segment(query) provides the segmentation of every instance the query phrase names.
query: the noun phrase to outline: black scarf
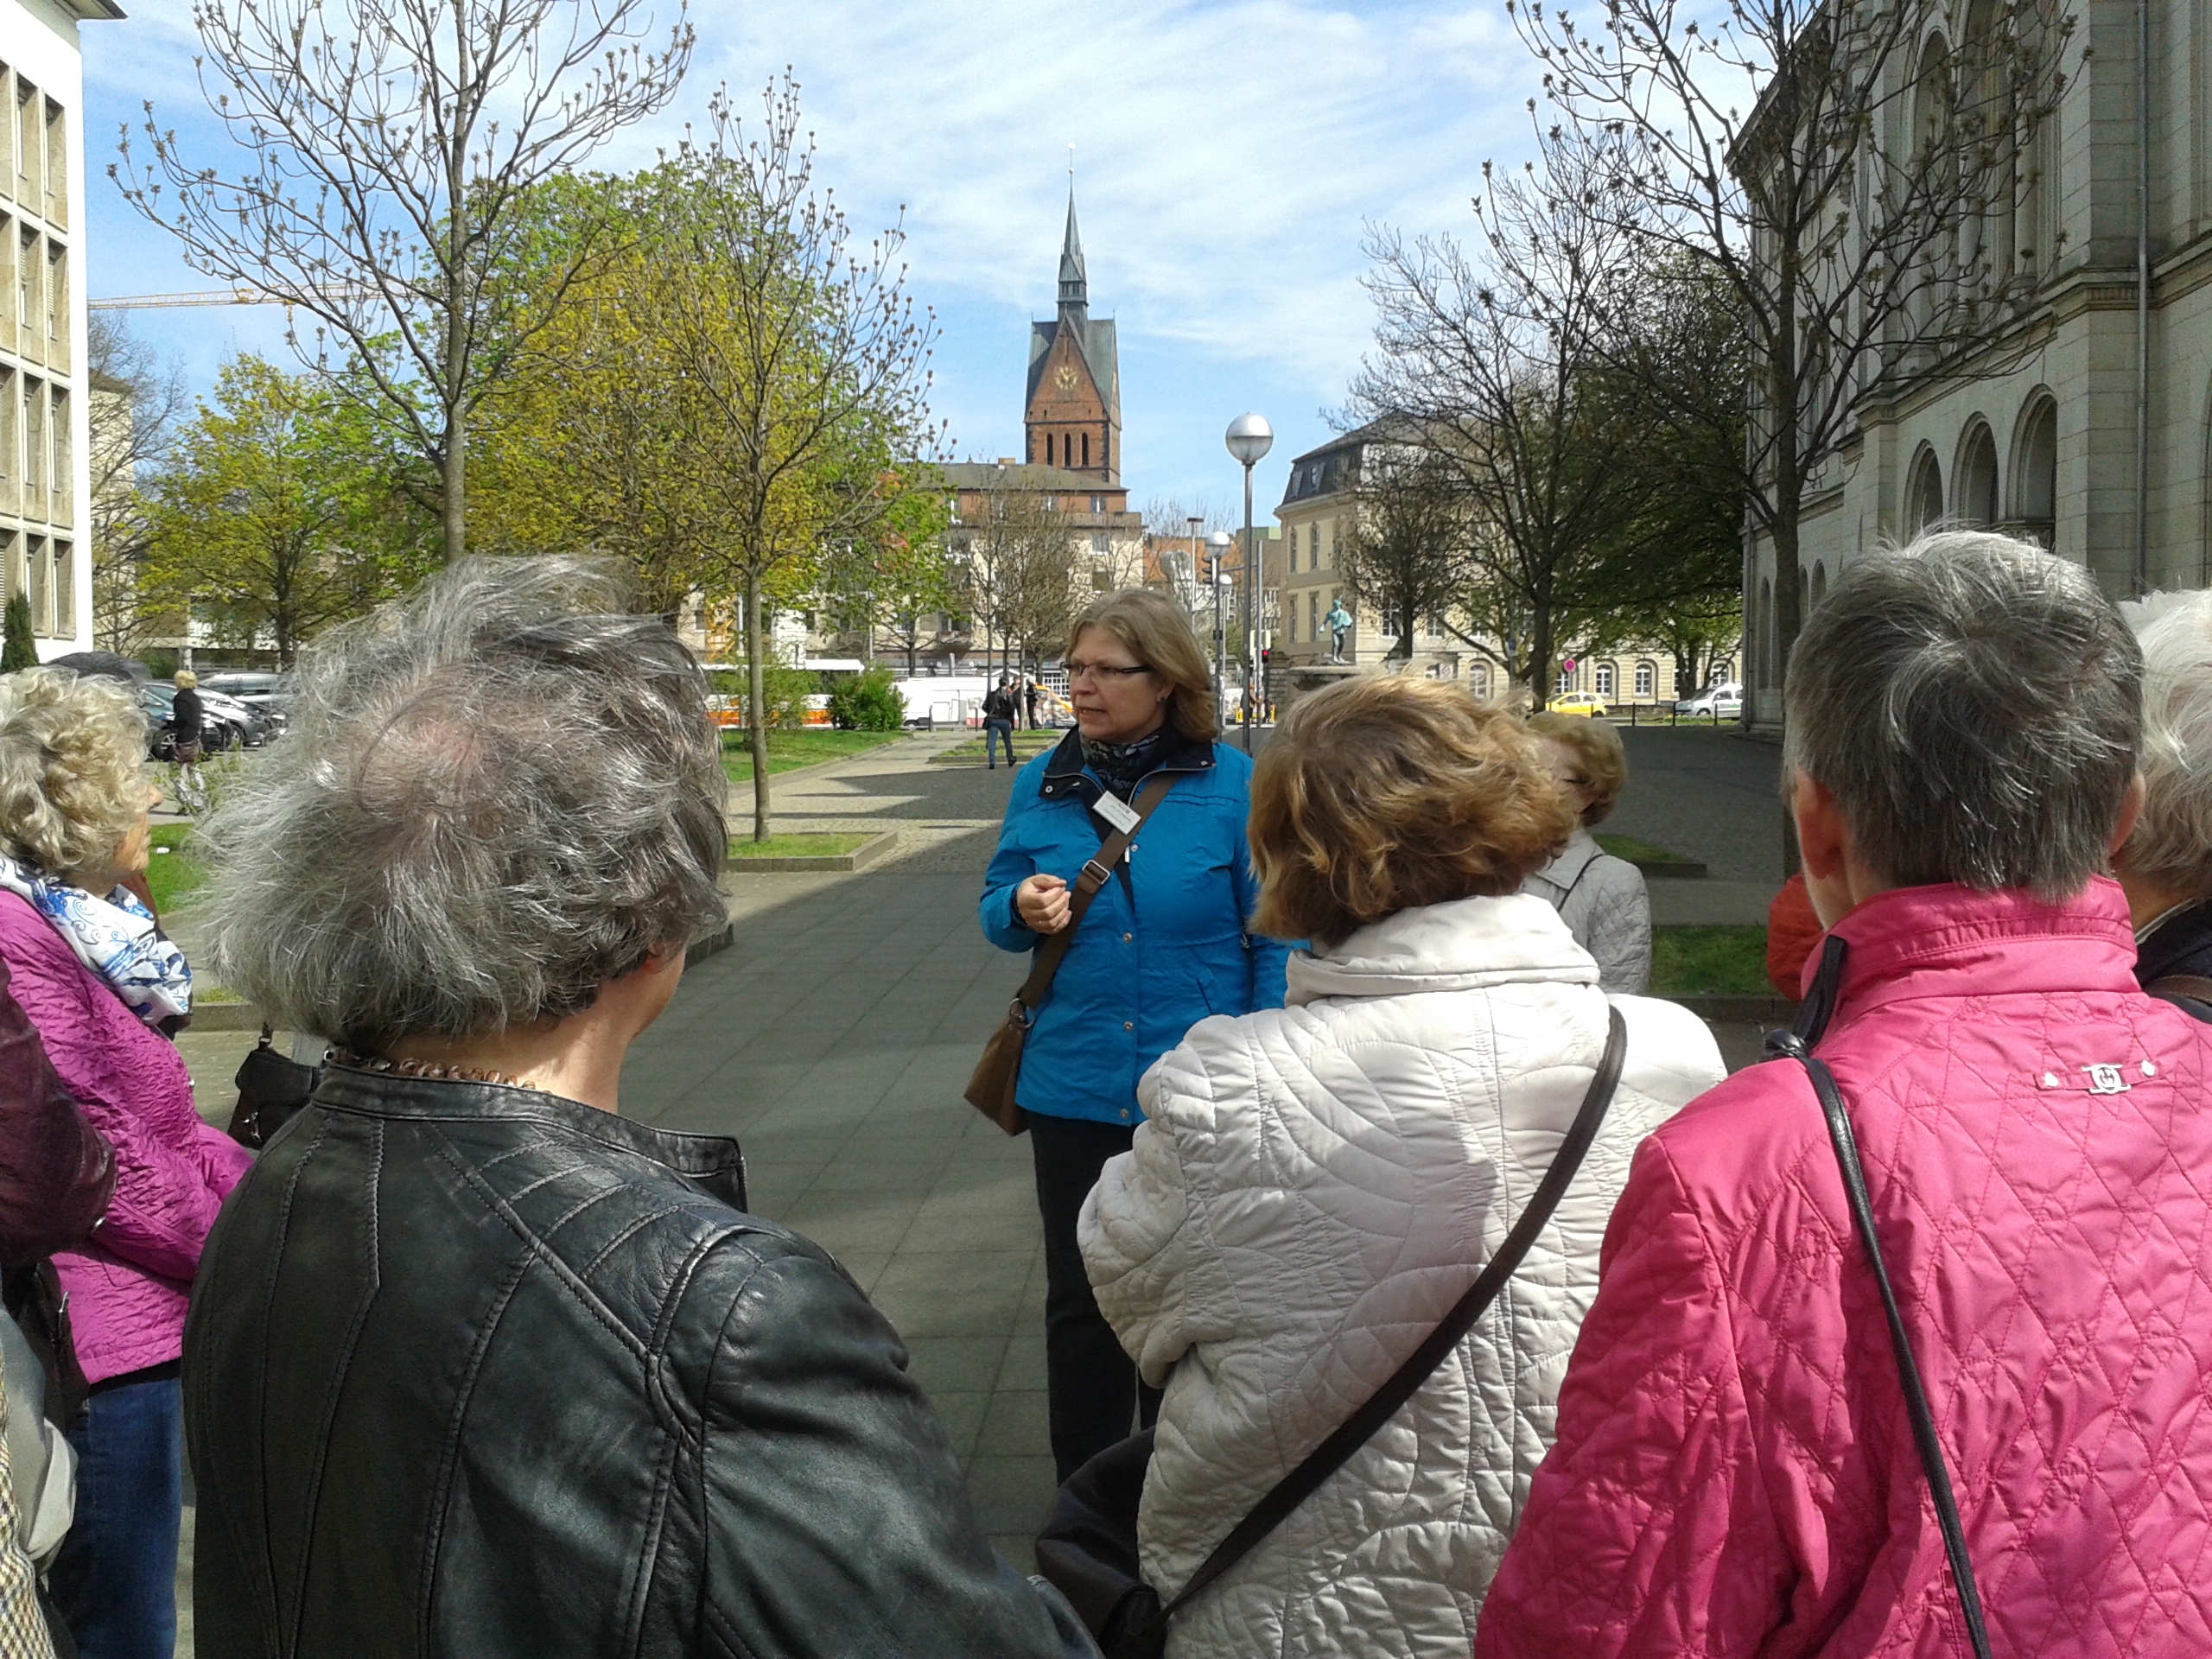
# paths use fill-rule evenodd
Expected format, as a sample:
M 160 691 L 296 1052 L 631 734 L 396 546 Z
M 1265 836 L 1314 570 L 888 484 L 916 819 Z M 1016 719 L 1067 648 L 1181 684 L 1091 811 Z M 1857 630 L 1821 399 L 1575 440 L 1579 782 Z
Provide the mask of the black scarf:
M 1130 743 L 1113 744 L 1085 739 L 1082 741 L 1085 760 L 1108 791 L 1127 802 L 1141 780 L 1157 766 L 1165 748 L 1168 734 L 1166 725 L 1147 736 Z

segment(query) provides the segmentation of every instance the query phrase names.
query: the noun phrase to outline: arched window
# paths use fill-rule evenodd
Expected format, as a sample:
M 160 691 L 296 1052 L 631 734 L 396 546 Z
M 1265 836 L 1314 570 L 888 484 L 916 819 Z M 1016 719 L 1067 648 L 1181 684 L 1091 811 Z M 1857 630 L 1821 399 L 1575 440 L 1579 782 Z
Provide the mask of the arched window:
M 1490 694 L 1490 667 L 1487 663 L 1478 662 L 1471 667 L 1469 676 L 1470 683 L 1473 693 L 1478 698 L 1486 699 Z
M 1573 689 L 1573 682 L 1574 677 L 1573 670 L 1563 666 L 1558 672 L 1555 696 L 1563 696 Z
M 1824 562 L 1816 562 L 1813 574 L 1810 589 L 1810 601 L 1812 607 L 1817 607 L 1824 599 L 1827 583 Z
M 1909 475 L 1904 504 L 1905 534 L 1910 537 L 1942 521 L 1944 515 L 1943 495 L 1940 466 L 1932 449 L 1924 444 L 1916 457 Z
M 1088 470 L 1090 465 L 1090 448 L 1088 433 L 1084 433 L 1081 441 L 1081 467 Z
M 2048 393 L 2038 393 L 2022 420 L 2016 444 L 2012 474 L 2012 517 L 2024 533 L 2047 548 L 2055 548 L 2055 524 L 2057 405 Z
M 1616 665 L 1609 661 L 1597 664 L 1595 671 L 1594 690 L 1599 696 L 1609 699 L 1616 695 L 1617 673 Z
M 1976 528 L 1994 528 L 2000 516 L 1998 464 L 1994 440 L 1986 423 L 1978 420 L 1972 424 L 1962 444 L 1955 479 L 1953 518 Z
M 1639 701 L 1649 700 L 1654 696 L 1656 689 L 1656 666 L 1649 662 L 1638 662 L 1634 670 L 1634 697 Z

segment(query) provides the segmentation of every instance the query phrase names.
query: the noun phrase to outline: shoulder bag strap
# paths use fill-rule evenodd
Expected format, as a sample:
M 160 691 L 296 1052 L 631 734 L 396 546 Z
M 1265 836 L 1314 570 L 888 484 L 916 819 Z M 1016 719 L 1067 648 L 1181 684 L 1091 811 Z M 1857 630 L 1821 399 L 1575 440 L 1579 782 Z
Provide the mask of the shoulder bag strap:
M 1624 1058 L 1625 1025 L 1618 1008 L 1608 1005 L 1609 1029 L 1604 1053 L 1580 1108 L 1524 1211 L 1482 1273 L 1426 1339 L 1365 1403 L 1271 1490 L 1211 1553 L 1158 1618 L 1163 1622 L 1200 1594 L 1250 1551 L 1369 1440 L 1421 1388 L 1497 1296 L 1550 1217 L 1601 1125 L 1618 1085 Z
M 1080 924 L 1098 891 L 1111 879 L 1113 868 L 1124 857 L 1132 841 L 1173 785 L 1175 774 L 1162 772 L 1149 779 L 1130 803 L 1136 819 L 1126 828 L 1115 830 L 1102 842 L 1098 853 L 1085 863 L 1074 883 L 1067 925 L 1054 934 L 1046 936 L 1035 951 L 1031 971 L 1016 995 L 1015 1006 L 1031 1016 L 1042 1003 Z
M 1852 1122 L 1830 1068 L 1810 1052 L 1804 1035 L 1794 1031 L 1772 1033 L 1767 1039 L 1768 1052 L 1797 1060 L 1807 1071 L 1825 1117 L 1855 1228 L 1867 1255 L 1882 1300 L 1916 1445 L 1930 1493 L 1972 1651 L 1978 1659 L 1992 1659 L 1981 1603 L 1965 1542 L 1963 1529 L 1924 1388 L 1878 1242 L 1868 1190 Z M 1845 943 L 1832 937 L 1824 954 L 1821 979 L 1840 977 Z

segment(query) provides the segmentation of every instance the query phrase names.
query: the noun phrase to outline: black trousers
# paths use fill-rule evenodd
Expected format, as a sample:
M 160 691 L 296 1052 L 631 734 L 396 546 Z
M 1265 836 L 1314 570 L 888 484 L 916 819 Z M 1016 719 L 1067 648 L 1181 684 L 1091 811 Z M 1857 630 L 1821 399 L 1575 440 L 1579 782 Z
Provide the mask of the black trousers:
M 1077 1246 L 1076 1227 L 1080 1209 L 1108 1159 L 1129 1150 L 1135 1128 L 1129 1126 L 1032 1115 L 1028 1120 L 1046 1254 L 1046 1330 L 1050 1437 L 1058 1480 L 1064 1483 L 1088 1459 L 1156 1419 L 1160 1394 L 1139 1383 L 1135 1367 L 1096 1306 Z

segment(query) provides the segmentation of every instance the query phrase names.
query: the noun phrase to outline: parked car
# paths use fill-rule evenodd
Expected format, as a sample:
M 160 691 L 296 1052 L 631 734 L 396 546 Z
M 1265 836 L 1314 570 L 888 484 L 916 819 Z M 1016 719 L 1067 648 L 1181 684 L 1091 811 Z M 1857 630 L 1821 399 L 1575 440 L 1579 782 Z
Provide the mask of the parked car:
M 214 691 L 245 705 L 262 719 L 273 735 L 284 728 L 287 710 L 294 689 L 291 675 L 281 671 L 218 671 L 202 676 L 199 684 L 202 692 Z
M 1676 715 L 1724 719 L 1739 718 L 1742 712 L 1742 686 L 1733 682 L 1713 685 L 1690 697 L 1677 702 L 1675 709 Z
M 1609 712 L 1607 703 L 1594 693 L 1582 692 L 1568 692 L 1555 697 L 1546 704 L 1547 712 L 1558 715 L 1592 717 L 1606 717 Z
M 236 735 L 238 747 L 259 747 L 275 731 L 275 718 L 222 691 L 210 690 L 203 683 L 200 688 L 203 709 L 203 721 L 220 721 Z

